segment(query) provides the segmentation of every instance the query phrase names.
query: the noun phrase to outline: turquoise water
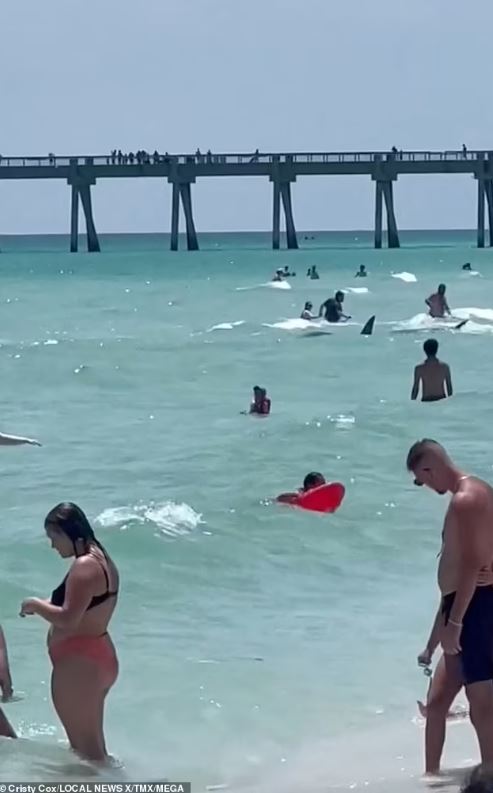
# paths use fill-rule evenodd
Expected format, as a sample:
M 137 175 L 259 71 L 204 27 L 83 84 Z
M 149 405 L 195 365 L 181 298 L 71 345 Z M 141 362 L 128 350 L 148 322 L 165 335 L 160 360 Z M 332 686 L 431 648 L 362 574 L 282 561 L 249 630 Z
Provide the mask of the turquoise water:
M 269 252 L 263 236 L 209 236 L 204 252 L 169 254 L 160 238 L 108 238 L 102 255 L 66 255 L 62 239 L 3 240 L 0 262 L 2 431 L 40 437 L 44 448 L 2 449 L 0 560 L 2 576 L 2 621 L 8 638 L 14 684 L 23 699 L 6 707 L 9 718 L 27 740 L 0 743 L 4 779 L 35 780 L 86 774 L 69 754 L 49 697 L 49 665 L 45 650 L 45 623 L 17 618 L 20 601 L 27 595 L 47 596 L 65 573 L 65 564 L 50 548 L 42 529 L 45 512 L 60 500 L 76 500 L 95 523 L 99 536 L 121 568 L 122 594 L 112 630 L 121 658 L 121 676 L 108 701 L 106 728 L 109 748 L 125 767 L 110 773 L 134 779 L 192 779 L 197 792 L 218 784 L 236 791 L 302 791 L 409 780 L 421 772 L 421 729 L 413 723 L 416 697 L 424 695 L 425 681 L 414 661 L 425 642 L 436 601 L 434 575 L 445 500 L 413 487 L 405 469 L 405 454 L 415 438 L 425 435 L 440 439 L 463 466 L 489 479 L 493 463 L 490 422 L 493 307 L 491 252 L 474 250 L 468 233 L 415 234 L 401 251 L 374 251 L 350 234 L 320 237 L 298 252 Z M 421 344 L 430 333 L 438 335 L 442 356 L 452 367 L 456 396 L 446 403 L 425 405 L 409 402 L 412 368 L 422 358 Z M 346 500 L 337 515 L 319 516 L 276 506 L 268 501 L 279 492 L 298 486 L 308 470 L 317 470 L 347 486 Z M 368 288 L 345 297 L 353 322 L 328 336 L 308 337 L 295 321 L 308 298 L 317 306 L 337 288 Z M 460 333 L 444 327 L 427 328 L 423 300 L 443 279 L 452 309 L 472 320 Z M 455 765 L 477 757 L 469 725 L 453 728 L 447 763 Z M 242 416 L 255 383 L 268 387 L 273 404 L 272 416 L 261 421 Z M 265 286 L 276 267 L 287 264 L 299 272 L 289 291 Z M 360 337 L 360 327 L 372 313 L 378 316 L 373 337 Z M 371 273 L 366 282 L 352 278 L 361 262 Z M 482 277 L 462 274 L 462 262 L 469 260 Z M 316 263 L 322 280 L 308 281 L 304 273 Z M 412 272 L 418 281 L 408 283 L 390 274 Z

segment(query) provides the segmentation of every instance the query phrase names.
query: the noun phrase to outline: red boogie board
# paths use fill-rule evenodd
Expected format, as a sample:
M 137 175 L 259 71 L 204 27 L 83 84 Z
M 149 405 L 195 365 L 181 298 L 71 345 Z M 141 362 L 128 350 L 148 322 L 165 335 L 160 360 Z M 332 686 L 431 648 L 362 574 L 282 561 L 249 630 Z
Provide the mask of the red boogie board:
M 340 507 L 345 495 L 345 487 L 340 483 L 328 483 L 312 489 L 305 493 L 301 493 L 292 503 L 293 506 L 313 511 L 324 513 L 333 513 Z

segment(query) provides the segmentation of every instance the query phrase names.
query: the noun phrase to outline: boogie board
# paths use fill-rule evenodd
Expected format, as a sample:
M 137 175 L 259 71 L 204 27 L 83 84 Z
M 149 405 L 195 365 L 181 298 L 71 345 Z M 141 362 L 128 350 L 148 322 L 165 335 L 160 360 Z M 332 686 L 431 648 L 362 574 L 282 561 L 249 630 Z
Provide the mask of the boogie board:
M 340 483 L 328 483 L 314 488 L 305 493 L 301 493 L 292 503 L 293 506 L 313 511 L 324 513 L 331 513 L 336 511 L 343 501 L 345 494 L 345 487 Z

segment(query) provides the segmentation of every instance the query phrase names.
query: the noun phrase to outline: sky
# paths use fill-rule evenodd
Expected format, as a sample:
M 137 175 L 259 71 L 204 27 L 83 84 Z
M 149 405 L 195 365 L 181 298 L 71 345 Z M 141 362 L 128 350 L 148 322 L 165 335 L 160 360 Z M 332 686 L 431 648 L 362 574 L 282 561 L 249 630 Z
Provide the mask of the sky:
M 3 0 L 0 57 L 0 155 L 105 154 L 114 148 L 184 153 L 210 149 L 215 152 L 387 150 L 391 147 L 419 150 L 493 148 L 493 105 L 490 92 L 493 2 L 485 0 L 339 0 L 42 0 Z M 299 230 L 358 229 L 373 228 L 374 184 L 362 177 L 305 177 L 292 186 L 295 221 Z M 474 228 L 476 223 L 476 185 L 470 176 L 401 177 L 395 187 L 396 214 L 400 228 Z M 201 179 L 192 189 L 197 231 L 264 230 L 271 226 L 271 186 L 266 178 Z M 99 232 L 170 231 L 171 189 L 164 179 L 98 181 L 93 196 L 96 226 Z M 63 182 L 0 182 L 0 233 L 63 233 L 69 230 L 70 192 Z

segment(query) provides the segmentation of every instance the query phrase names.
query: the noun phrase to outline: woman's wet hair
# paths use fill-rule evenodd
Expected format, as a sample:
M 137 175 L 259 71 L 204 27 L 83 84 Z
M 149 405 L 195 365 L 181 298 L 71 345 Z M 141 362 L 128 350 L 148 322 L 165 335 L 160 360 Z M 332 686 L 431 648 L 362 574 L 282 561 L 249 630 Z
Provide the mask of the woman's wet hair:
M 45 528 L 52 527 L 64 533 L 72 542 L 75 550 L 77 541 L 82 541 L 85 546 L 92 544 L 96 545 L 105 553 L 104 549 L 97 539 L 87 517 L 80 507 L 71 502 L 63 502 L 54 507 L 47 515 L 44 522 Z

